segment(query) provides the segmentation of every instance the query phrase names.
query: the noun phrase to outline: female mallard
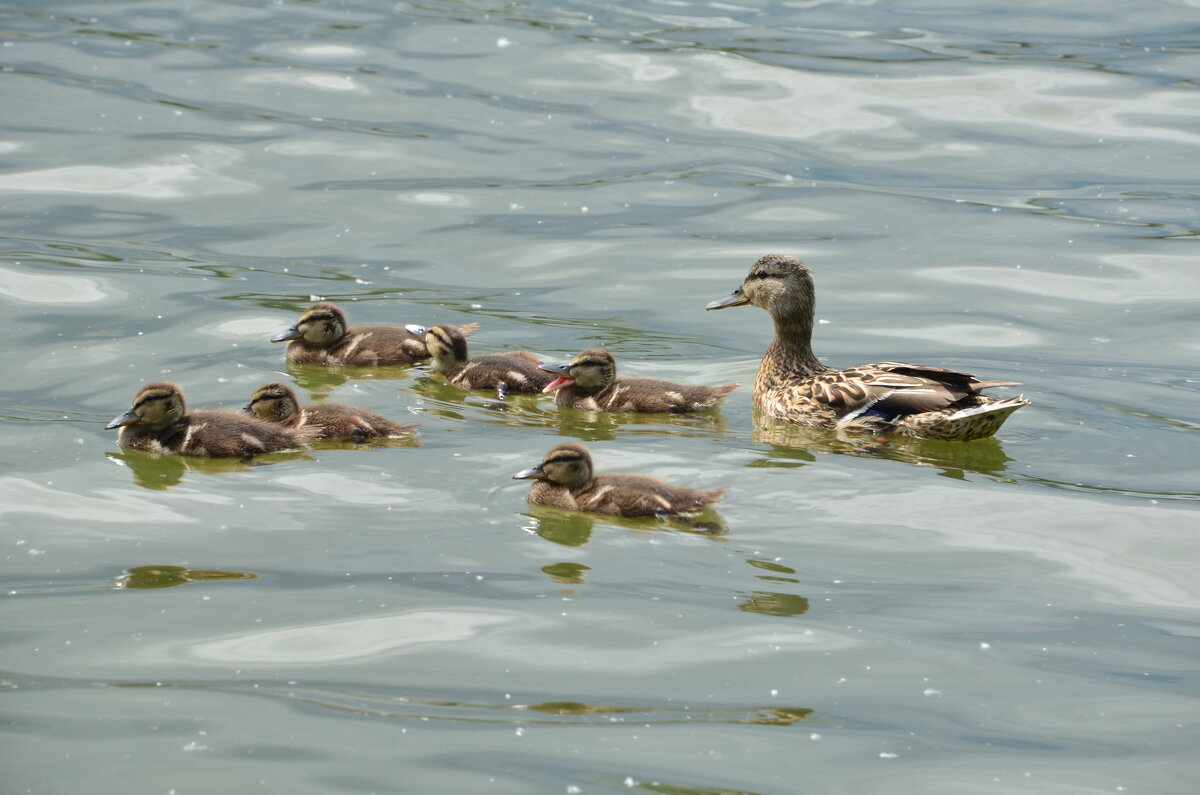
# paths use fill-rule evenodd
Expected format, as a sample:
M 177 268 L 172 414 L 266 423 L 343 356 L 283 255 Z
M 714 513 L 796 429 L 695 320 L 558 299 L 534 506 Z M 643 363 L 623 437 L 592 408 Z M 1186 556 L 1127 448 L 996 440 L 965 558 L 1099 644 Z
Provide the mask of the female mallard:
M 432 370 L 445 376 L 452 385 L 469 390 L 496 390 L 501 399 L 508 392 L 539 393 L 553 380 L 553 376 L 539 368 L 540 360 L 532 353 L 524 351 L 469 357 L 466 340 L 460 328 L 447 325 L 438 325 L 428 329 L 410 324 L 407 329 L 415 333 L 424 333 L 425 344 L 432 358 L 430 366 Z
M 328 302 L 320 302 L 308 308 L 295 324 L 272 338 L 272 342 L 289 341 L 286 351 L 286 358 L 291 362 L 337 365 L 383 366 L 408 364 L 430 357 L 422 334 L 412 333 L 402 326 L 381 325 L 377 326 L 348 326 L 346 315 L 340 307 Z M 470 323 L 457 329 L 465 335 L 477 327 L 477 323 Z
M 1022 395 L 1002 400 L 981 395 L 979 390 L 1001 386 L 1014 386 L 1020 382 L 978 380 L 972 375 L 949 369 L 892 362 L 873 363 L 837 371 L 821 363 L 810 350 L 814 313 L 814 288 L 810 269 L 795 257 L 775 254 L 762 257 L 752 266 L 742 285 L 730 295 L 707 304 L 707 310 L 751 304 L 769 311 L 775 326 L 775 337 L 763 356 L 753 388 L 754 405 L 769 416 L 802 424 L 874 432 L 891 432 L 906 436 L 966 441 L 993 435 L 1012 412 L 1029 403 Z
M 706 491 L 676 486 L 656 478 L 637 474 L 594 474 L 591 455 L 586 447 L 575 442 L 560 445 L 547 453 L 541 463 L 517 473 L 512 478 L 537 480 L 529 490 L 527 501 L 559 508 L 627 517 L 660 516 L 681 516 L 698 513 L 724 496 L 728 488 Z
M 301 448 L 314 437 L 311 429 L 290 429 L 227 410 L 200 410 L 188 412 L 182 390 L 176 384 L 156 381 L 138 391 L 131 407 L 106 425 L 106 429 L 120 428 L 118 442 L 123 447 L 149 452 L 206 457 L 246 457 Z
M 262 386 L 253 393 L 243 412 L 284 427 L 314 429 L 317 439 L 352 439 L 359 442 L 369 439 L 405 437 L 411 435 L 417 426 L 413 424 L 402 424 L 363 409 L 342 403 L 319 403 L 301 407 L 294 391 L 284 383 L 274 382 Z
M 683 413 L 711 408 L 721 402 L 741 382 L 735 382 L 717 386 L 687 385 L 651 378 L 617 378 L 615 358 L 604 349 L 591 349 L 582 352 L 566 364 L 542 365 L 540 369 L 560 376 L 543 388 L 543 392 L 556 392 L 557 405 L 592 411 L 627 412 L 662 412 Z

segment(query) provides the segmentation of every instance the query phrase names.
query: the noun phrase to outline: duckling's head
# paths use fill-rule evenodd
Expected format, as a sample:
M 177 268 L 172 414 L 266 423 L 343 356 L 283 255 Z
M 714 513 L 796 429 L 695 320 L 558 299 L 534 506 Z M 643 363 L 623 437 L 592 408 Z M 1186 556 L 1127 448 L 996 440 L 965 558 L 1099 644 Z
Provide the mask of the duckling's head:
M 586 392 L 596 392 L 608 386 L 616 378 L 616 366 L 614 357 L 604 349 L 589 349 L 578 354 L 567 365 L 541 365 L 540 369 L 560 375 L 543 389 L 543 393 L 549 393 L 574 384 Z
M 442 324 L 426 329 L 425 338 L 425 344 L 432 358 L 431 366 L 434 371 L 445 373 L 456 365 L 464 363 L 468 360 L 468 354 L 466 338 L 458 329 L 450 325 Z
M 540 464 L 521 471 L 514 475 L 513 479 L 547 480 L 555 484 L 571 488 L 582 486 L 591 479 L 593 466 L 590 452 L 582 445 L 575 443 L 567 443 L 552 449 L 544 458 Z
M 109 430 L 129 425 L 167 426 L 180 422 L 186 411 L 185 399 L 182 390 L 176 385 L 169 382 L 156 382 L 148 385 L 139 391 L 134 400 L 132 406 L 105 426 Z
M 343 337 L 348 326 L 345 313 L 336 305 L 326 302 L 320 302 L 307 309 L 295 324 L 272 338 L 271 342 L 278 342 L 301 339 L 314 346 L 325 347 L 334 344 Z
M 270 422 L 285 423 L 293 417 L 299 410 L 299 402 L 295 393 L 289 386 L 278 382 L 272 382 L 257 389 L 252 395 L 249 401 L 242 409 L 243 413 L 253 415 Z
M 749 304 L 765 309 L 775 318 L 789 318 L 812 313 L 814 301 L 814 289 L 811 270 L 797 258 L 788 255 L 770 254 L 759 259 L 750 269 L 742 285 L 730 295 L 712 302 L 705 307 L 710 310 Z

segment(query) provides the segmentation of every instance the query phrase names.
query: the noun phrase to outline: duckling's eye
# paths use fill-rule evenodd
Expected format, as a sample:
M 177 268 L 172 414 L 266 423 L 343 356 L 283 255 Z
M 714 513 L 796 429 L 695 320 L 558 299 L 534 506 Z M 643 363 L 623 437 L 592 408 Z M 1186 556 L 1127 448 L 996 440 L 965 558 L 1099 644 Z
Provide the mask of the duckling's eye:
M 765 271 L 760 270 L 753 273 L 750 277 L 753 281 L 754 280 L 769 278 L 770 274 Z

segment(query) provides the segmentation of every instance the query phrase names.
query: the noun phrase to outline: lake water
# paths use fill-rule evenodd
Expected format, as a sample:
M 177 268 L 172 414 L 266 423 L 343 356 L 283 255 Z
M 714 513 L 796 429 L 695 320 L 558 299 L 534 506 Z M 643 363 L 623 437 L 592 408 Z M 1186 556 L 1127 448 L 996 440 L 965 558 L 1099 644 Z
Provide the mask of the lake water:
M 8 320 L 4 346 L 0 759 L 5 793 L 620 793 L 1187 793 L 1197 779 L 1200 433 L 1197 220 L 1200 215 L 1200 6 L 1195 2 L 651 2 L 75 2 L 15 0 L 3 11 L 0 304 Z M 992 440 L 963 444 L 903 440 L 861 451 L 826 433 L 755 428 L 748 388 L 772 328 L 760 309 L 704 312 L 768 252 L 798 254 L 815 269 L 818 293 L 817 352 L 834 365 L 902 359 L 1017 381 L 1030 401 Z M 556 411 L 549 397 L 518 397 L 503 411 L 413 369 L 288 368 L 270 339 L 319 296 L 346 305 L 353 323 L 479 322 L 473 352 L 531 349 L 554 361 L 600 344 L 615 352 L 623 372 L 699 383 L 744 382 L 716 415 L 619 418 Z M 126 455 L 104 427 L 149 380 L 178 381 L 196 406 L 241 406 L 260 383 L 285 378 L 308 400 L 335 398 L 422 425 L 419 444 L 330 445 L 254 465 Z M 718 531 L 530 509 L 513 474 L 565 439 L 588 442 L 602 471 L 643 471 L 696 487 L 729 486 Z

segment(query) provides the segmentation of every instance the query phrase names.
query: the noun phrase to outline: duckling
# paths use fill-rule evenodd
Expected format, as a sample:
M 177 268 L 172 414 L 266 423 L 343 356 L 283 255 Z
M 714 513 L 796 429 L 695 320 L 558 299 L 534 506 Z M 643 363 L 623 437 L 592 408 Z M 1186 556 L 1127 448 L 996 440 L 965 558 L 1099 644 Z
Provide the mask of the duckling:
M 298 363 L 374 366 L 409 364 L 430 357 L 422 334 L 415 334 L 400 326 L 348 326 L 346 315 L 340 307 L 328 302 L 319 302 L 308 308 L 295 324 L 272 338 L 272 342 L 289 341 L 286 351 L 287 360 Z M 478 323 L 469 323 L 457 328 L 461 334 L 468 334 L 477 327 Z
M 401 424 L 369 411 L 342 403 L 319 403 L 301 407 L 294 391 L 284 383 L 274 382 L 265 385 L 256 390 L 242 411 L 266 421 L 290 428 L 310 428 L 316 430 L 316 439 L 352 439 L 360 443 L 366 439 L 403 437 L 413 434 L 416 424 Z
M 561 375 L 544 388 L 543 392 L 556 392 L 556 404 L 584 410 L 618 412 L 662 412 L 681 413 L 713 408 L 741 383 L 733 382 L 718 386 L 685 385 L 657 379 L 643 378 L 617 378 L 615 358 L 604 349 L 590 349 L 582 352 L 566 364 L 542 365 L 540 369 Z
M 460 329 L 445 324 L 426 329 L 419 326 L 406 327 L 414 333 L 424 332 L 425 343 L 432 358 L 431 369 L 445 376 L 453 386 L 472 390 L 495 389 L 501 400 L 507 392 L 538 393 L 554 380 L 553 376 L 539 368 L 540 360 L 532 353 L 525 351 L 469 357 L 466 339 Z
M 217 458 L 222 457 L 243 457 L 299 449 L 314 437 L 313 429 L 290 429 L 227 410 L 207 410 L 187 411 L 184 394 L 178 386 L 169 382 L 156 382 L 143 387 L 137 394 L 131 407 L 106 425 L 106 429 L 120 428 L 118 442 L 122 447 L 149 452 Z
M 513 479 L 530 479 L 538 481 L 530 487 L 527 499 L 531 503 L 571 510 L 584 511 L 624 517 L 660 516 L 675 517 L 698 513 L 724 496 L 728 488 L 706 491 L 676 486 L 656 478 L 637 474 L 594 474 L 592 458 L 587 448 L 577 443 L 565 443 L 548 452 L 541 463 L 513 475 Z
M 754 405 L 767 415 L 800 424 L 868 432 L 889 432 L 904 436 L 966 441 L 992 436 L 1011 413 L 1030 403 L 1021 395 L 1003 400 L 979 394 L 982 389 L 1016 385 L 1020 382 L 977 380 L 973 375 L 950 369 L 893 362 L 879 362 L 837 371 L 819 361 L 811 350 L 815 297 L 811 270 L 794 256 L 770 254 L 754 263 L 742 285 L 729 295 L 706 305 L 709 310 L 750 304 L 768 310 L 775 325 L 775 337 L 764 353 L 753 388 Z

